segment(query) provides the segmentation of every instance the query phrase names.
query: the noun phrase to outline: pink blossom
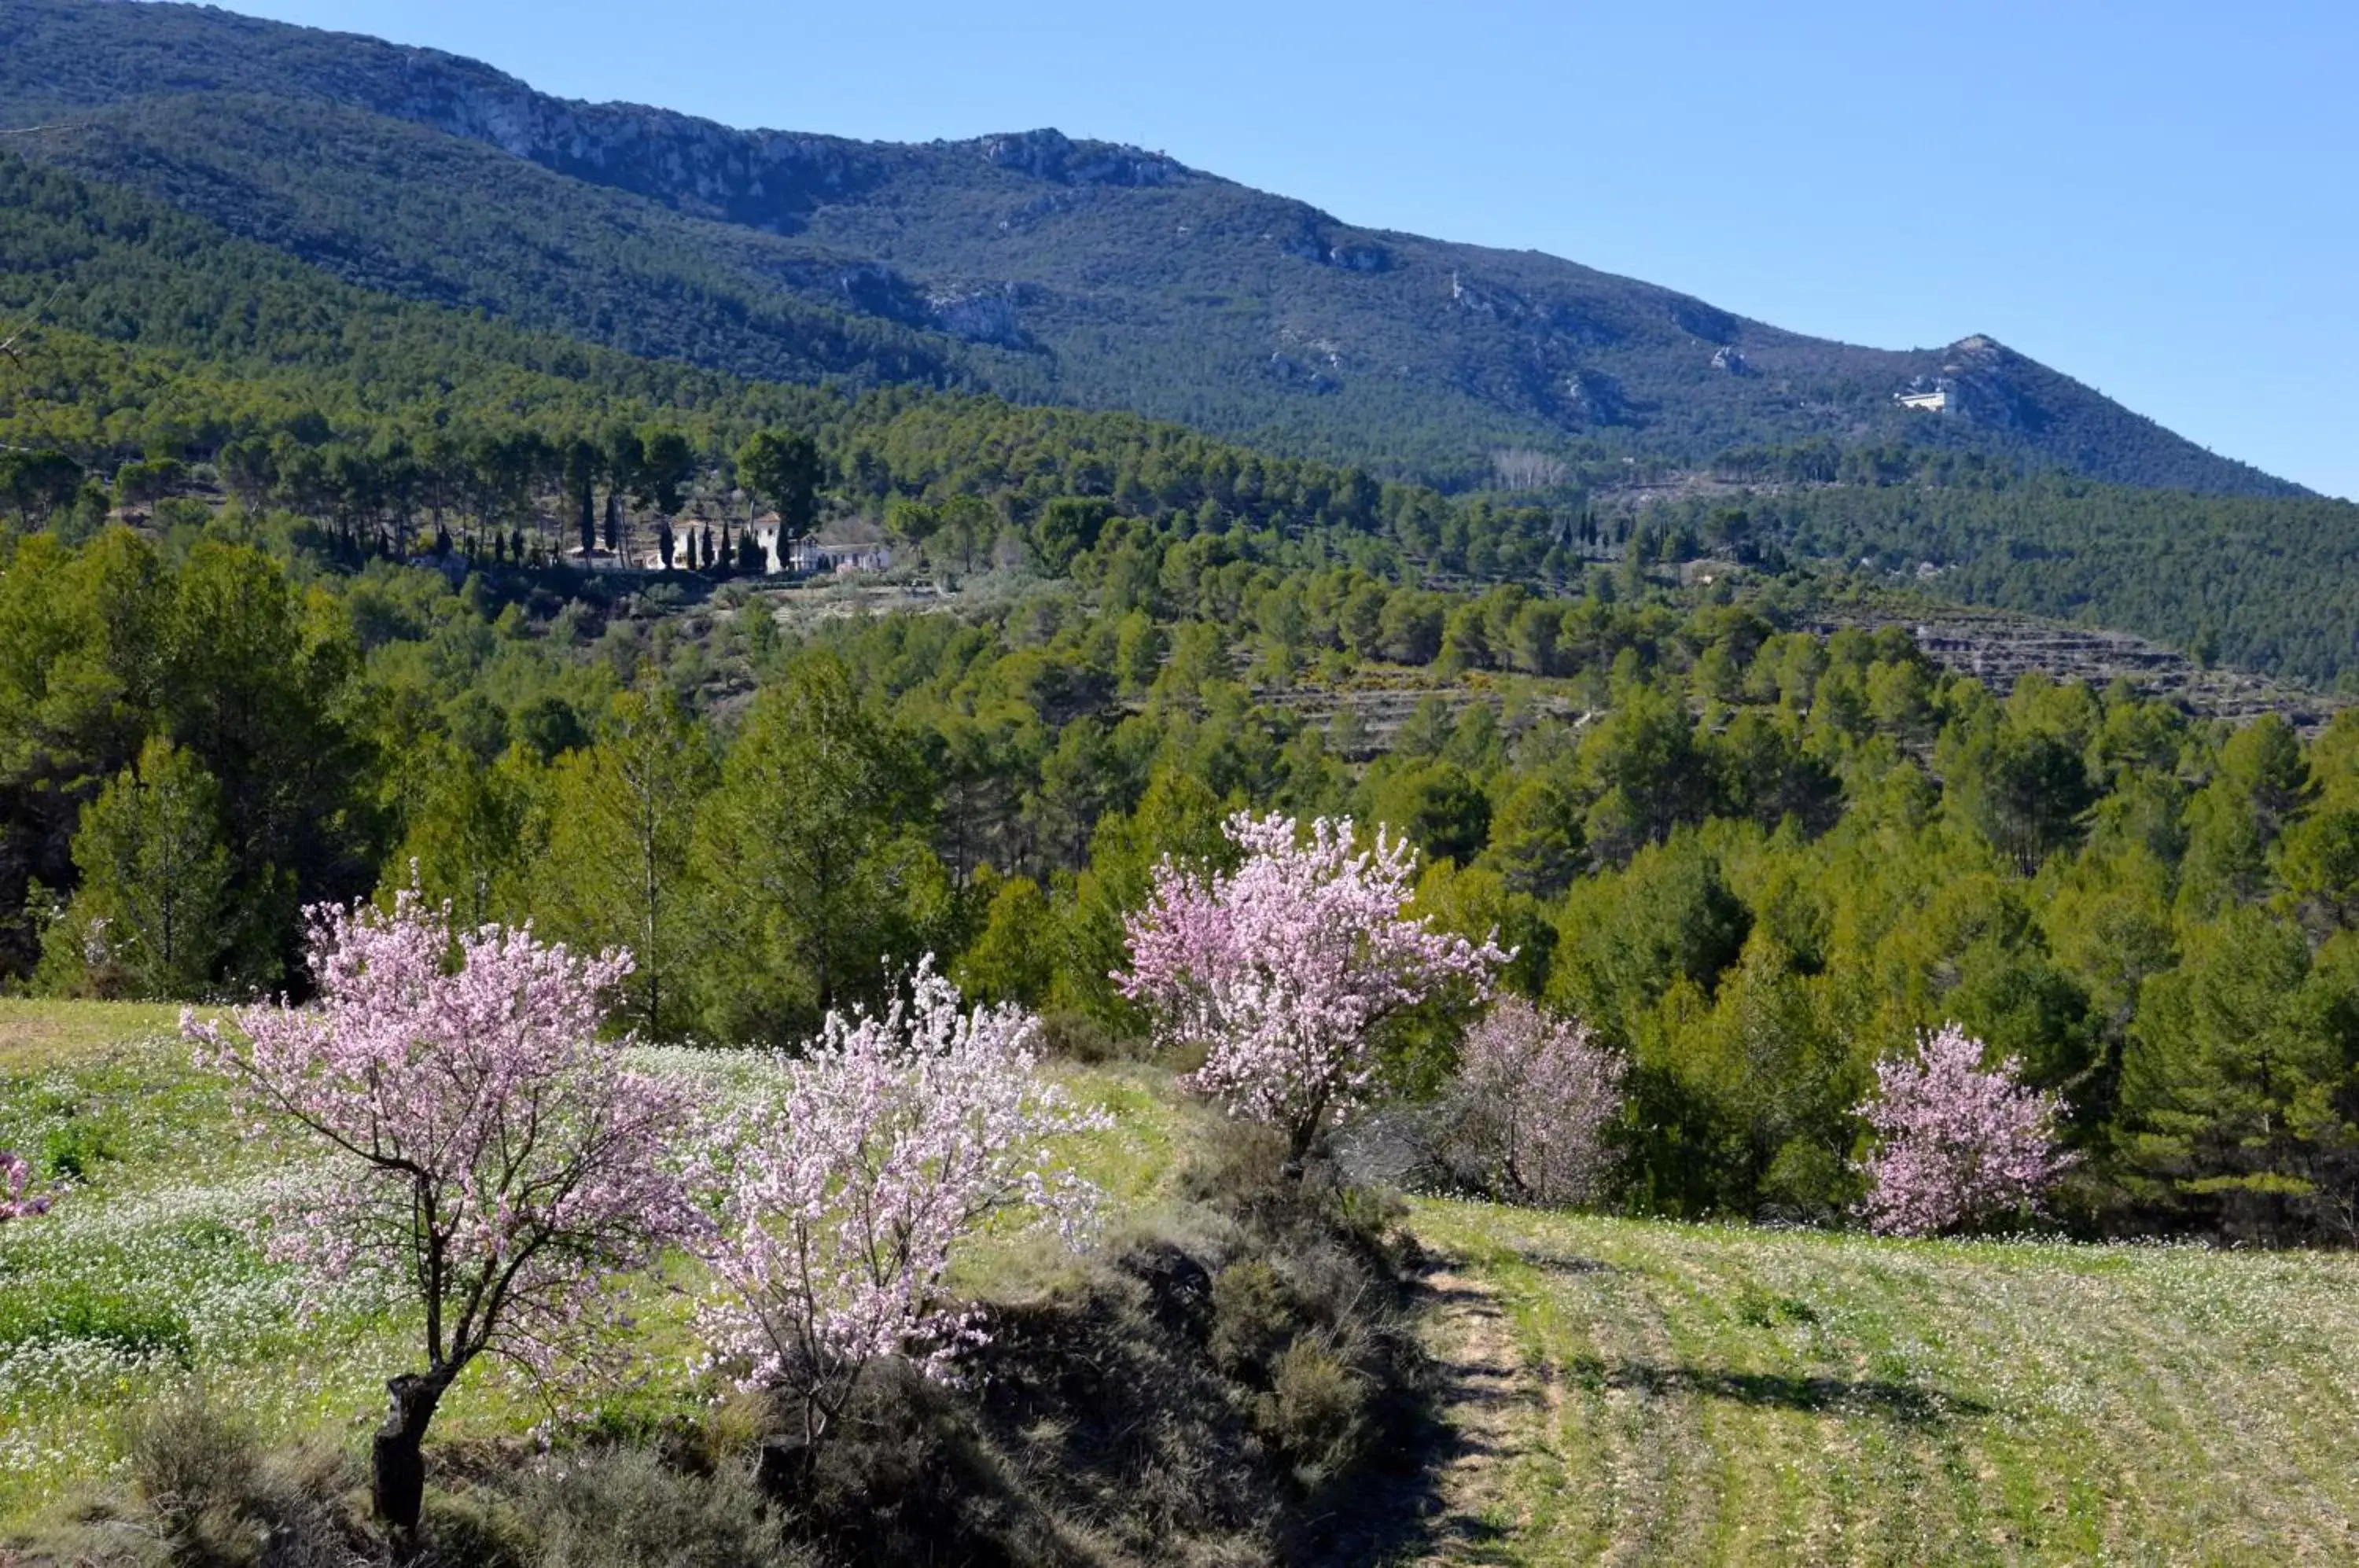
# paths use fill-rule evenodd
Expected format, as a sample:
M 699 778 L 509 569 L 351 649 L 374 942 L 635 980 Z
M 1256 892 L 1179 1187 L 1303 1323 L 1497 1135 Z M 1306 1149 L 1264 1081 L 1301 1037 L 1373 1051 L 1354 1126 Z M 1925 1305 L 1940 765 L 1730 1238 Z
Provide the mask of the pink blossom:
M 34 1216 L 47 1212 L 51 1200 L 45 1192 L 27 1192 L 32 1178 L 32 1168 L 27 1160 L 12 1151 L 0 1149 L 0 1222 Z
M 371 1274 L 392 1280 L 422 1307 L 426 1371 L 393 1379 L 394 1410 L 379 1440 L 378 1508 L 400 1529 L 416 1525 L 416 1445 L 449 1383 L 478 1355 L 495 1352 L 540 1369 L 593 1348 L 616 1301 L 609 1276 L 649 1263 L 667 1242 L 690 1235 L 695 1216 L 669 1160 L 669 1141 L 687 1107 L 674 1089 L 620 1066 L 616 1047 L 598 1041 L 602 1000 L 632 968 L 624 953 L 586 958 L 498 926 L 453 934 L 448 917 L 408 892 L 389 915 L 363 905 L 311 910 L 310 964 L 321 996 L 316 1007 L 263 1006 L 238 1009 L 229 1029 L 183 1012 L 181 1029 L 206 1062 L 233 1077 L 249 1116 L 297 1128 L 322 1147 L 327 1159 L 280 1192 L 268 1220 L 267 1250 L 326 1280 Z
M 906 1356 L 929 1377 L 949 1378 L 956 1356 L 984 1337 L 977 1313 L 951 1296 L 948 1276 L 959 1255 L 995 1216 L 1016 1208 L 1056 1222 L 1071 1241 L 1093 1209 L 1096 1189 L 1053 1163 L 1050 1138 L 1108 1124 L 1038 1079 L 1028 1044 L 1038 1021 L 1014 1007 L 964 1009 L 957 987 L 934 971 L 930 954 L 919 963 L 908 992 L 881 1015 L 832 1013 L 804 1056 L 776 1055 L 750 1100 L 723 1116 L 710 1140 L 723 1205 L 707 1253 L 725 1292 L 701 1314 L 707 1337 L 746 1386 L 783 1388 L 801 1400 L 807 1443 L 817 1444 L 871 1361 Z
M 1580 1203 L 1592 1198 L 1610 1160 L 1605 1132 L 1622 1110 L 1623 1062 L 1578 1020 L 1549 1016 L 1517 996 L 1500 1001 L 1468 1034 L 1461 1048 L 1459 1071 L 1442 1106 L 1441 1139 L 1446 1155 L 1464 1174 L 1504 1195 L 1550 1205 Z
M 2062 1105 L 2054 1094 L 2036 1092 L 2019 1083 L 2020 1063 L 2010 1057 L 1993 1071 L 1981 1070 L 1984 1045 L 1952 1024 L 1922 1039 L 1918 1053 L 1877 1063 L 1878 1094 L 1857 1108 L 1878 1139 L 1864 1168 L 1872 1186 L 1862 1206 L 1872 1230 L 1887 1235 L 1928 1236 L 1980 1225 L 2012 1213 L 2038 1210 L 2043 1192 L 2076 1160 L 2056 1139 Z
M 1202 1044 L 1207 1055 L 1191 1083 L 1239 1116 L 1277 1125 L 1286 1132 L 1297 1161 L 1310 1150 L 1329 1116 L 1360 1098 L 1374 1070 L 1373 1040 L 1379 1024 L 1456 979 L 1484 991 L 1492 970 L 1511 956 L 1488 941 L 1479 945 L 1404 916 L 1417 864 L 1413 847 L 1379 831 L 1372 849 L 1355 851 L 1353 822 L 1322 818 L 1311 824 L 1307 843 L 1292 818 L 1238 813 L 1225 826 L 1245 859 L 1234 874 L 1199 877 L 1164 861 L 1148 901 L 1126 924 L 1133 968 L 1114 977 L 1125 996 L 1151 1004 L 1167 1040 Z

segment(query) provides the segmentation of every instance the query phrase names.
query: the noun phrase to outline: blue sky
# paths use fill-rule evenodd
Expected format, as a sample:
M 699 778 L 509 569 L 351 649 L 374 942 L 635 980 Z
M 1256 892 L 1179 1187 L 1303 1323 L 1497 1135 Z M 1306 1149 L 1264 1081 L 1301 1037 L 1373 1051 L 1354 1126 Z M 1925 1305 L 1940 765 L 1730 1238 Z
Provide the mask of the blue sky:
M 1928 346 L 1985 332 L 2212 448 L 2331 494 L 2359 495 L 2359 4 L 1888 0 L 1868 4 L 1318 3 L 1204 1 L 1182 7 L 1080 2 L 755 5 L 747 0 L 233 0 L 234 8 L 470 54 L 566 96 L 654 103 L 731 123 L 913 141 L 1045 125 L 1163 150 L 1192 165 L 1308 201 L 1355 223 L 1550 253 L 1690 291 L 1725 308 L 1799 331 L 1889 347 Z

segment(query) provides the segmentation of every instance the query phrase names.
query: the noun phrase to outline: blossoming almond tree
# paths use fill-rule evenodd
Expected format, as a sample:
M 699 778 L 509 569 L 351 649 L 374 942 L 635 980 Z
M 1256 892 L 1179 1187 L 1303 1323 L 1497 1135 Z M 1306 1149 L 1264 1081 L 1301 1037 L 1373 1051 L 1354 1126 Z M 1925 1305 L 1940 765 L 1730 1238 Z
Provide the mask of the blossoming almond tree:
M 2076 1160 L 2056 1138 L 2062 1104 L 2054 1094 L 2036 1092 L 2019 1083 L 2020 1062 L 2010 1058 L 1990 1072 L 1980 1067 L 1984 1046 L 1952 1024 L 1923 1038 L 1916 1054 L 1877 1063 L 1878 1094 L 1857 1108 L 1878 1140 L 1864 1167 L 1871 1186 L 1862 1206 L 1871 1229 L 1886 1235 L 1929 1236 L 1980 1225 L 2003 1215 L 2037 1208 L 2045 1192 Z
M 1502 999 L 1467 1035 L 1461 1047 L 1459 1070 L 1442 1105 L 1441 1141 L 1446 1157 L 1462 1174 L 1501 1195 L 1544 1204 L 1577 1203 L 1593 1196 L 1609 1161 L 1606 1130 L 1622 1110 L 1623 1062 L 1578 1020 L 1549 1016 L 1518 996 Z
M 47 1212 L 50 1200 L 45 1193 L 28 1192 L 33 1170 L 27 1160 L 10 1150 L 0 1149 L 0 1222 L 34 1216 Z
M 1192 1083 L 1237 1115 L 1274 1125 L 1285 1133 L 1296 1169 L 1314 1147 L 1329 1118 L 1361 1095 L 1373 1072 L 1377 1026 L 1456 979 L 1485 991 L 1493 970 L 1512 956 L 1492 942 L 1473 943 L 1404 915 L 1417 866 L 1414 848 L 1379 831 L 1372 847 L 1357 850 L 1352 820 L 1319 818 L 1305 837 L 1292 818 L 1237 813 L 1224 830 L 1245 857 L 1235 873 L 1200 877 L 1167 861 L 1158 868 L 1148 903 L 1126 922 L 1132 969 L 1114 977 L 1125 996 L 1153 1007 L 1166 1038 L 1201 1043 L 1208 1053 Z
M 1108 1124 L 1038 1078 L 1028 1044 L 1038 1020 L 1013 1007 L 965 1009 L 956 986 L 935 972 L 930 954 L 917 968 L 908 992 L 880 1015 L 830 1013 L 806 1055 L 774 1057 L 764 1082 L 725 1113 L 707 1143 L 723 1196 L 708 1256 L 723 1290 L 701 1313 L 707 1338 L 746 1386 L 782 1390 L 801 1407 L 804 1464 L 810 1461 L 872 1362 L 905 1356 L 927 1377 L 948 1379 L 957 1356 L 984 1337 L 977 1315 L 950 1295 L 948 1275 L 962 1251 L 996 1215 L 1019 1207 L 1059 1224 L 1071 1242 L 1094 1206 L 1095 1188 L 1053 1164 L 1051 1138 Z
M 647 1264 L 665 1243 L 690 1236 L 695 1216 L 669 1158 L 668 1140 L 686 1109 L 675 1090 L 619 1066 L 614 1047 L 597 1042 L 602 1001 L 632 968 L 621 952 L 590 958 L 497 926 L 458 934 L 413 891 L 388 915 L 362 905 L 312 910 L 310 955 L 319 1005 L 242 1007 L 228 1029 L 183 1013 L 182 1032 L 241 1087 L 246 1111 L 300 1128 L 326 1149 L 317 1176 L 284 1189 L 270 1215 L 268 1251 L 333 1279 L 373 1271 L 421 1306 L 425 1367 L 390 1379 L 391 1410 L 375 1440 L 374 1505 L 399 1541 L 414 1538 L 423 1497 L 422 1440 L 442 1395 L 477 1356 L 500 1354 L 542 1370 L 595 1347 L 607 1275 Z

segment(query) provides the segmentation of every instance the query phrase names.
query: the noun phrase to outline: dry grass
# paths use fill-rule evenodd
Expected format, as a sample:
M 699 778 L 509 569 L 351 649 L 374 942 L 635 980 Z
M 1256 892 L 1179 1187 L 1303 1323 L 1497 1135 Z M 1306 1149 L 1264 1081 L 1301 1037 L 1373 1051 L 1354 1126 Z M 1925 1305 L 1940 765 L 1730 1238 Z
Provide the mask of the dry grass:
M 127 1040 L 172 1032 L 177 1027 L 179 1007 L 166 1004 L 65 1002 L 0 997 L 0 1073 L 19 1073 L 91 1058 Z
M 1430 1542 L 1428 1561 L 1459 1563 L 2349 1563 L 2359 1554 L 2359 1377 L 2347 1350 L 2359 1328 L 2359 1258 L 2342 1256 L 2227 1254 L 2186 1248 L 1919 1243 L 1543 1215 L 1469 1203 L 1423 1203 L 1413 1222 L 1420 1236 L 1507 1315 L 1521 1356 L 1517 1388 L 1459 1424 L 1482 1450 L 1479 1494 Z

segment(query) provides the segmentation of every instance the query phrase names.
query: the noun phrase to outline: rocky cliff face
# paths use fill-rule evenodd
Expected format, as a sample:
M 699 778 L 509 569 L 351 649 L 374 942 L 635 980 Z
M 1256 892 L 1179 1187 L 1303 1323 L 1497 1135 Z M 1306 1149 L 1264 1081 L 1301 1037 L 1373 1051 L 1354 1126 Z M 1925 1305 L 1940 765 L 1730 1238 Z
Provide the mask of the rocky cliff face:
M 821 202 L 856 199 L 925 150 L 777 130 L 742 130 L 669 110 L 630 103 L 594 104 L 552 97 L 486 64 L 433 49 L 399 46 L 364 37 L 319 33 L 185 5 L 98 4 L 91 0 L 10 0 L 0 20 L 0 49 L 49 57 L 80 56 L 92 68 L 84 73 L 56 73 L 10 95 L 22 107 L 103 103 L 145 93 L 225 91 L 307 93 L 482 143 L 557 172 L 654 199 L 696 215 L 787 234 Z M 1204 178 L 1167 156 L 1040 129 L 953 144 L 945 151 L 1061 186 L 1163 187 Z M 182 44 L 194 26 L 231 47 L 191 50 Z
M 629 104 L 587 104 L 548 97 L 495 71 L 424 50 L 401 50 L 395 70 L 382 72 L 362 108 L 493 146 L 561 174 L 646 196 L 696 215 L 783 233 L 794 232 L 808 212 L 823 201 L 854 198 L 885 174 L 861 144 L 825 137 L 764 131 L 745 132 L 665 110 Z
M 1053 128 L 991 136 L 954 146 L 973 151 L 993 167 L 1017 170 L 1045 180 L 1077 186 L 1150 187 L 1169 185 L 1203 178 L 1163 154 L 1151 154 L 1127 146 L 1071 139 Z

